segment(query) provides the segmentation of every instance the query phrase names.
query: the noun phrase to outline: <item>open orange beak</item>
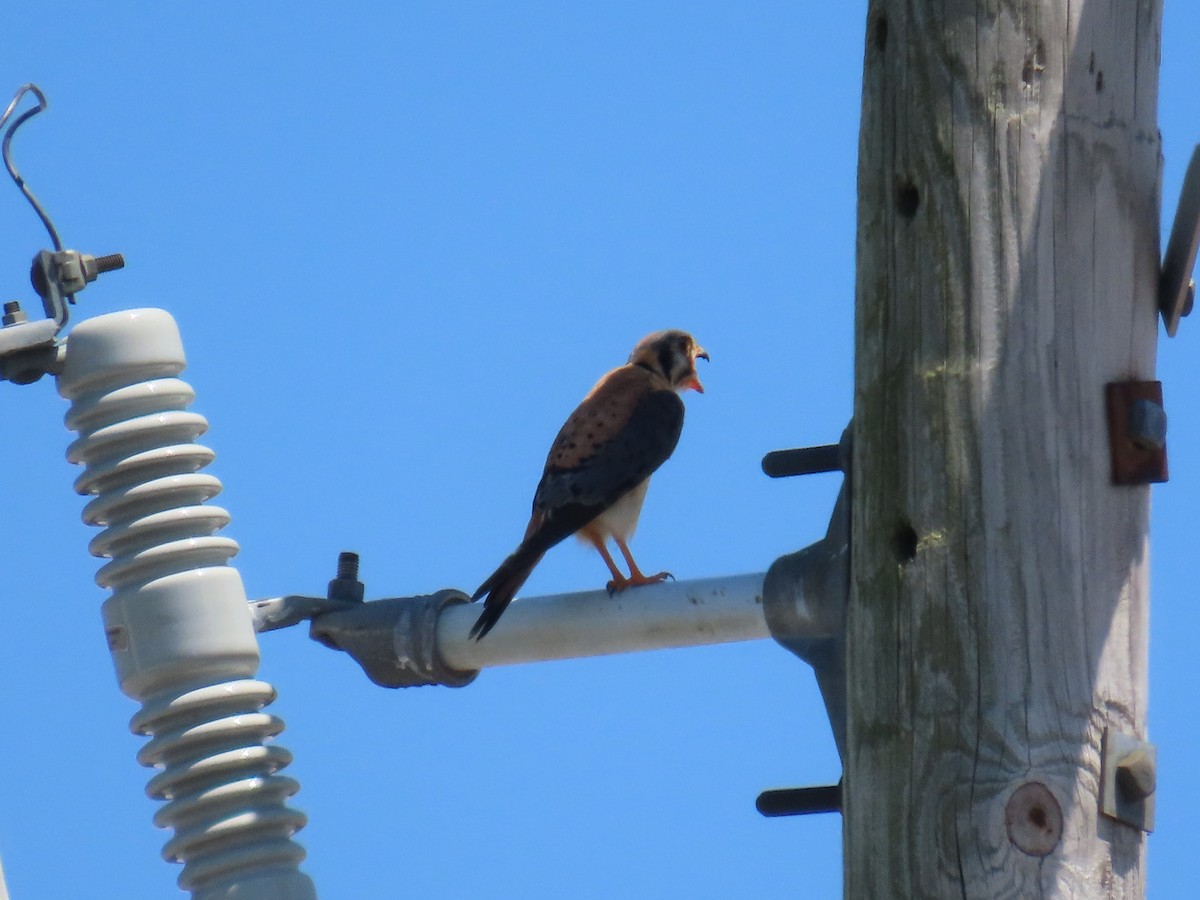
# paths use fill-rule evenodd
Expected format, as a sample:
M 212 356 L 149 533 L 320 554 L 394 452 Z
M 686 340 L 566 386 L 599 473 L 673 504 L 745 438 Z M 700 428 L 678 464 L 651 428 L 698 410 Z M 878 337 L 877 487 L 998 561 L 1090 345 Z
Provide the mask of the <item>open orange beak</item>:
M 709 355 L 703 348 L 697 347 L 693 359 L 693 368 L 691 377 L 683 382 L 684 389 L 691 389 L 704 394 L 704 389 L 695 371 L 694 367 L 695 359 L 700 359 L 709 360 Z

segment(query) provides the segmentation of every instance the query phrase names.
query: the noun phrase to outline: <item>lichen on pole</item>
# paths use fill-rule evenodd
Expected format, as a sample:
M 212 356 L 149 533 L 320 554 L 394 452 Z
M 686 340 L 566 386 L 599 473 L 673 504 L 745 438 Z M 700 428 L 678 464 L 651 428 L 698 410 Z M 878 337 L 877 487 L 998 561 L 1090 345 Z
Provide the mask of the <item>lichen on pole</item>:
M 852 581 L 848 629 L 848 752 L 844 798 L 846 897 L 1143 897 L 1144 833 L 1100 814 L 1102 742 L 1106 728 L 1146 738 L 1149 486 L 1112 484 L 1104 390 L 1109 381 L 1154 379 L 1157 309 L 1160 143 L 1156 121 L 1161 0 L 1107 2 L 870 0 L 866 31 L 858 200 Z

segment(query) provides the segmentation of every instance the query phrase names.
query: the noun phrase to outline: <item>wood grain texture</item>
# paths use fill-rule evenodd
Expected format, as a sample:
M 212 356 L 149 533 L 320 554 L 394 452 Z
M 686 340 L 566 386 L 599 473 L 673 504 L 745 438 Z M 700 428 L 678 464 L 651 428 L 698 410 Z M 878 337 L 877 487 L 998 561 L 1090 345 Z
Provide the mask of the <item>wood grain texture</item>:
M 1144 840 L 1140 832 L 1098 816 L 1101 737 L 1106 726 L 1146 735 L 1149 487 L 1116 487 L 1110 483 L 1104 385 L 1111 380 L 1155 377 L 1160 145 L 1156 122 L 1161 0 L 1006 0 L 871 0 L 868 13 L 860 141 L 852 581 L 848 639 L 849 748 L 845 791 L 845 895 L 849 898 L 1143 897 Z

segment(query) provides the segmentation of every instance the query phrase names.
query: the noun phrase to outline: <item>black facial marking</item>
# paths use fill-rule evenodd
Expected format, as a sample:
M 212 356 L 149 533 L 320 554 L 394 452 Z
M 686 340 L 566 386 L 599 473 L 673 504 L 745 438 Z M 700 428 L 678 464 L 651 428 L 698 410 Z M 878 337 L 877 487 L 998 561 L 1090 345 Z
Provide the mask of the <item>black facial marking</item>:
M 671 346 L 667 342 L 659 345 L 657 357 L 661 374 L 669 380 L 672 378 L 672 363 L 675 355 Z

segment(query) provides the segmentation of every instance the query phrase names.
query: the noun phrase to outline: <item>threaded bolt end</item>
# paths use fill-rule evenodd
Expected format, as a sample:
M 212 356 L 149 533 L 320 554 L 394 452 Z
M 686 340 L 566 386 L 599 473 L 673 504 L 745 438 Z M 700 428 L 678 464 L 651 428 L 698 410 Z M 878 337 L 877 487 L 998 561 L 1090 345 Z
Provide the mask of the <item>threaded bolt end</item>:
M 359 555 L 353 552 L 345 551 L 339 554 L 337 565 L 337 573 L 336 578 L 329 582 L 327 595 L 328 599 L 343 602 L 362 603 L 364 595 L 364 585 L 358 580 L 359 564 Z
M 122 254 L 119 253 L 96 257 L 95 264 L 97 274 L 103 273 L 120 269 L 125 266 L 125 261 Z
M 18 301 L 6 301 L 3 305 L 3 314 L 0 318 L 0 326 L 7 328 L 7 327 L 25 323 L 29 320 Z M 10 376 L 10 380 L 16 380 Z
M 359 569 L 359 555 L 353 552 L 345 551 L 339 554 L 337 565 L 337 579 L 357 580 Z

